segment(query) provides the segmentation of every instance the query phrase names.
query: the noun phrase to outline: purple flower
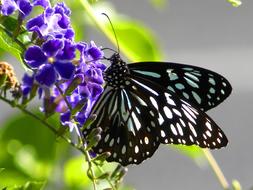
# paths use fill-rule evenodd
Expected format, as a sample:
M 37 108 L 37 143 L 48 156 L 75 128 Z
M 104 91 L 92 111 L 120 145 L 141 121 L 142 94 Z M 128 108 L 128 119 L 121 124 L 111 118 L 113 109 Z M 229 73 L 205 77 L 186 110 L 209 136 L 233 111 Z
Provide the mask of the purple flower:
M 42 47 L 36 46 L 29 47 L 25 54 L 25 60 L 30 67 L 36 71 L 35 76 L 35 80 L 41 85 L 48 87 L 52 86 L 58 79 L 72 79 L 75 70 L 75 66 L 72 63 L 72 61 L 75 56 L 75 46 L 69 40 L 51 39 L 44 43 Z
M 76 70 L 75 74 L 73 78 L 80 78 L 81 80 L 80 84 L 77 87 L 72 93 L 71 95 L 66 97 L 68 101 L 72 108 L 80 104 L 84 105 L 81 110 L 80 110 L 74 115 L 75 121 L 71 118 L 70 111 L 64 101 L 60 102 L 58 106 L 57 111 L 61 113 L 61 122 L 63 125 L 67 125 L 72 128 L 77 125 L 82 126 L 85 122 L 89 116 L 92 109 L 98 98 L 103 91 L 102 83 L 104 82 L 103 77 L 103 72 L 106 68 L 104 64 L 101 63 L 99 59 L 104 56 L 100 49 L 96 46 L 94 42 L 91 42 L 90 46 L 85 43 L 80 43 L 76 46 L 80 52 L 80 63 Z M 73 84 L 69 81 L 64 83 L 60 86 L 63 92 L 67 89 L 70 84 Z M 55 87 L 53 96 L 57 98 L 60 94 Z M 88 63 L 84 62 L 88 60 Z
M 72 40 L 74 36 L 74 32 L 70 25 L 70 19 L 69 17 L 71 12 L 70 11 L 65 5 L 64 3 L 58 3 L 57 5 L 52 8 L 51 7 L 47 7 L 44 12 L 40 15 L 36 17 L 31 19 L 28 21 L 26 26 L 29 31 L 37 32 L 40 37 L 43 38 L 47 39 L 48 37 L 61 38 L 71 39 Z
M 34 75 L 32 76 L 27 75 L 29 74 L 24 74 L 23 79 L 22 77 L 22 82 L 23 82 L 21 86 L 22 91 L 23 95 L 23 96 L 27 97 L 31 90 L 34 83 Z
M 24 18 L 29 15 L 32 10 L 32 6 L 29 0 L 2 0 L 1 3 L 0 10 L 2 15 L 8 16 L 14 13 L 14 11 L 18 10 L 21 15 L 22 18 Z

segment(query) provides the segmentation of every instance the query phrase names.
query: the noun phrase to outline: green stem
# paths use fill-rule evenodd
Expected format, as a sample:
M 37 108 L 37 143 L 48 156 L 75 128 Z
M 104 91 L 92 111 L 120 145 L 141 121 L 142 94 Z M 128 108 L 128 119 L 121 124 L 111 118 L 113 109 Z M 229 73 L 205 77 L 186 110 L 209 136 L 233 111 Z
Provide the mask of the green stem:
M 109 41 L 111 41 L 113 45 L 117 48 L 117 42 L 114 35 L 113 35 L 112 31 L 108 30 L 106 26 L 99 20 L 95 13 L 95 12 L 87 0 L 79 0 L 80 3 L 83 7 L 88 15 L 95 24 L 103 34 L 107 37 Z M 134 59 L 130 53 L 123 46 L 119 48 L 121 49 L 120 50 L 128 59 L 133 61 Z M 102 11 L 101 14 L 102 16 Z
M 206 158 L 207 158 L 208 162 L 211 167 L 217 178 L 224 190 L 229 190 L 229 185 L 221 169 L 215 159 L 211 153 L 208 149 L 202 149 Z

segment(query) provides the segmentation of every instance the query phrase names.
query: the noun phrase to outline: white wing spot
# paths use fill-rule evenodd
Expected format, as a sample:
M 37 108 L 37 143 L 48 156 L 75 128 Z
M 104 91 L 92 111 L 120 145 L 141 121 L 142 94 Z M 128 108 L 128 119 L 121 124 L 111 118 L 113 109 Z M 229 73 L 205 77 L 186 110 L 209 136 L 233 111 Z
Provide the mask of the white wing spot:
M 155 127 L 155 122 L 153 121 L 151 121 L 151 126 L 154 127 Z
M 194 142 L 194 140 L 192 136 L 190 135 L 189 134 L 190 141 L 193 142 Z
M 122 154 L 125 154 L 126 152 L 126 148 L 125 144 L 122 148 Z
M 178 122 L 176 125 L 180 135 L 183 136 L 184 134 L 182 128 Z
M 214 142 L 211 143 L 215 146 L 216 146 L 216 143 Z
M 171 95 L 166 92 L 164 93 L 166 98 L 168 104 L 169 103 L 171 105 L 172 105 L 176 106 L 175 102 L 170 98 Z
M 131 157 L 129 157 L 128 160 L 130 162 L 132 162 L 133 158 Z
M 180 118 L 180 123 L 184 126 L 182 127 L 186 127 L 186 125 L 184 121 Z
M 108 134 L 107 134 L 104 140 L 105 144 L 109 139 L 110 135 Z
M 181 143 L 182 143 L 180 138 L 179 140 L 178 138 L 178 142 Z
M 204 139 L 207 139 L 207 137 L 204 133 L 203 135 Z
M 217 141 L 220 145 L 221 141 L 219 138 L 218 139 L 217 137 Z
M 114 144 L 114 138 L 112 138 L 109 144 L 109 145 L 111 148 Z
M 170 141 L 172 144 L 174 140 L 171 138 L 170 137 Z
M 113 154 L 113 158 L 116 158 L 117 157 L 117 153 L 115 151 Z
M 165 143 L 167 144 L 168 143 L 168 139 L 165 139 Z
M 159 95 L 159 94 L 149 87 L 145 85 L 144 84 L 139 82 L 136 80 L 132 79 L 133 81 L 141 86 L 153 94 L 157 96 Z
M 162 130 L 159 132 L 161 133 L 161 137 L 163 137 L 163 139 L 166 135 L 164 131 Z
M 183 138 L 182 143 L 185 144 L 186 144 L 186 142 Z
M 166 106 L 164 106 L 163 109 L 165 114 L 168 119 L 172 119 L 173 116 L 171 110 Z
M 162 125 L 164 121 L 164 119 L 160 113 L 159 114 L 158 120 L 160 125 Z
M 205 124 L 207 128 L 211 131 L 212 131 L 212 129 L 211 124 L 207 121 Z
M 182 115 L 177 109 L 173 108 L 172 111 L 177 115 L 180 117 L 182 117 Z
M 153 97 L 150 97 L 150 100 L 154 107 L 158 110 L 158 105 L 156 101 Z
M 171 131 L 172 131 L 174 135 L 178 135 L 177 131 L 174 125 L 172 124 L 170 125 Z
M 140 127 L 141 129 L 141 124 L 136 116 L 134 112 L 132 112 L 132 117 L 136 126 L 136 127 L 139 132 Z
M 210 131 L 207 130 L 206 133 L 207 136 L 210 137 L 213 135 L 211 134 Z
M 139 151 L 139 148 L 136 144 L 135 149 L 135 150 L 136 155 Z
M 218 133 L 220 137 L 223 137 L 222 133 L 220 132 Z
M 155 116 L 153 111 L 151 110 L 149 111 L 150 115 L 154 117 Z
M 150 138 L 146 137 L 144 139 L 145 144 L 149 144 L 149 139 Z
M 99 151 L 99 153 L 102 153 L 103 150 L 100 148 Z
M 195 137 L 197 137 L 197 134 L 195 129 L 189 121 L 188 124 L 190 128 L 190 129 Z

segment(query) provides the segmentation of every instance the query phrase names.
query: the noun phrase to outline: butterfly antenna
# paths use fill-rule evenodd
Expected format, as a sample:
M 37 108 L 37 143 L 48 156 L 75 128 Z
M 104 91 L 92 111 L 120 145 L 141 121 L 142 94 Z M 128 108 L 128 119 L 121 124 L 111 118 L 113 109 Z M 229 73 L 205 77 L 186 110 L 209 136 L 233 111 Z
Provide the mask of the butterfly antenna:
M 109 17 L 106 13 L 101 13 L 105 16 L 106 16 L 110 24 L 114 34 L 115 39 L 116 39 L 117 49 L 118 51 L 117 50 L 118 55 L 120 52 L 119 45 L 115 30 L 111 21 Z M 111 48 L 106 48 L 109 49 Z

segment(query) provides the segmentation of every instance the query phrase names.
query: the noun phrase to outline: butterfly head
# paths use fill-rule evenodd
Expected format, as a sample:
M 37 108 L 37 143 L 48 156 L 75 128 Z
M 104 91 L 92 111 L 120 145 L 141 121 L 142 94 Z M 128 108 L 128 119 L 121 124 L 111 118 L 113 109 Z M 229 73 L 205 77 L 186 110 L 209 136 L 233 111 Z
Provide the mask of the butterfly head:
M 104 73 L 104 79 L 107 83 L 108 85 L 113 87 L 116 88 L 123 88 L 127 79 L 129 74 L 129 70 L 127 66 L 126 62 L 123 61 L 118 53 L 114 53 L 108 60 L 112 63 L 111 64 Z

